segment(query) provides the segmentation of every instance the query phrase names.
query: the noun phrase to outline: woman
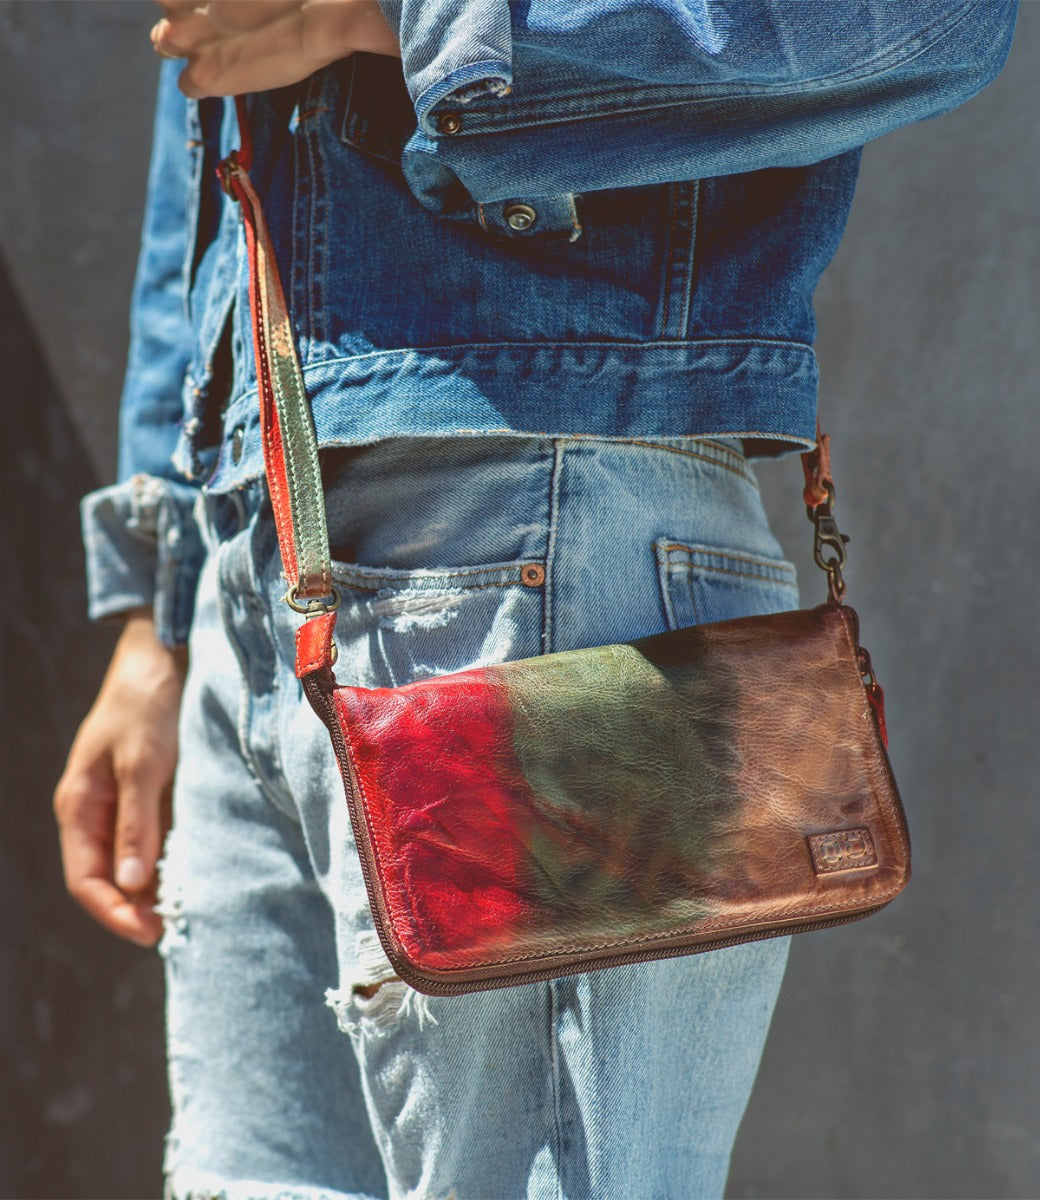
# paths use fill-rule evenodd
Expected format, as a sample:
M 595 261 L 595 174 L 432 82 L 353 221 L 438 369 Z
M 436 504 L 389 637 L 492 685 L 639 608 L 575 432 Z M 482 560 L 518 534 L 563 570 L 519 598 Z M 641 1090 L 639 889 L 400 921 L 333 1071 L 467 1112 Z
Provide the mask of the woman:
M 783 450 L 812 441 L 816 402 L 811 293 L 842 232 L 864 139 L 962 100 L 1000 69 L 1010 35 L 1011 5 L 927 5 L 873 22 L 844 5 L 813 6 L 814 20 L 769 3 L 703 12 L 609 0 L 570 12 L 422 4 L 172 4 L 152 35 L 159 51 L 188 59 L 180 87 L 196 98 L 253 91 L 254 176 L 271 225 L 320 442 L 341 607 L 337 674 L 342 682 L 387 685 L 476 663 L 633 638 L 671 626 L 795 606 L 794 580 L 766 525 L 746 451 Z M 374 935 L 327 736 L 303 702 L 291 668 L 295 617 L 287 607 L 262 472 L 238 211 L 220 192 L 213 169 L 239 138 L 230 104 L 184 104 L 174 63 L 164 71 L 123 414 L 121 483 L 86 500 L 93 615 L 131 613 L 97 704 L 82 727 L 56 798 L 71 891 L 113 931 L 152 945 L 165 925 L 174 1124 L 166 1159 L 172 1195 L 717 1196 L 764 1038 L 787 951 L 783 940 L 470 997 L 424 1001 L 393 976 Z M 160 905 L 151 906 L 164 789 L 174 770 L 179 709 L 181 752 Z

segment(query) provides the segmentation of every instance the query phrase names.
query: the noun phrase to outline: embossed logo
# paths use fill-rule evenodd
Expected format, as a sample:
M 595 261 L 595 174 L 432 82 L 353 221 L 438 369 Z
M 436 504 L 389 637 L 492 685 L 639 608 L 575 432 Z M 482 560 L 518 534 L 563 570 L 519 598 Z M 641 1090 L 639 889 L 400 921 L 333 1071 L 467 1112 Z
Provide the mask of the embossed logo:
M 877 854 L 869 829 L 863 827 L 812 835 L 807 838 L 815 870 L 818 875 L 874 867 L 878 864 Z

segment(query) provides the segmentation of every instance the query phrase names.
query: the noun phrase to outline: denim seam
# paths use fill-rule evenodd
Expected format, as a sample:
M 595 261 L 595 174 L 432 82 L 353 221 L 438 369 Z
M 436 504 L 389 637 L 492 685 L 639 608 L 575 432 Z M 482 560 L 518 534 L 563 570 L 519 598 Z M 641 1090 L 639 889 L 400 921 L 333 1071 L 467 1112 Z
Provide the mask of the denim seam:
M 671 284 L 671 268 L 675 230 L 676 201 L 675 196 L 677 183 L 668 183 L 667 189 L 669 212 L 662 262 L 659 304 L 660 318 L 658 328 L 658 340 L 666 338 L 668 333 Z
M 222 626 L 235 654 L 239 675 L 239 700 L 236 733 L 242 758 L 258 790 L 268 803 L 284 816 L 298 823 L 299 815 L 280 801 L 278 796 L 267 784 L 256 763 L 251 744 L 250 731 L 253 725 L 254 706 L 249 677 L 247 653 L 235 629 L 233 619 L 228 607 L 231 597 L 238 590 L 226 586 L 224 574 L 230 542 L 219 546 L 220 560 L 217 564 L 218 592 L 218 609 Z M 280 754 L 277 745 L 271 750 L 280 774 L 282 767 Z M 260 610 L 259 592 L 255 590 L 256 608 Z M 261 629 L 258 634 L 267 637 L 269 631 Z
M 333 358 L 322 359 L 320 365 L 326 367 L 340 363 L 356 363 L 371 359 L 377 359 L 416 353 L 425 354 L 436 353 L 454 354 L 459 352 L 520 350 L 534 352 L 555 349 L 571 351 L 591 350 L 624 351 L 669 350 L 704 347 L 751 346 L 770 348 L 785 351 L 796 351 L 801 355 L 814 353 L 810 342 L 750 335 L 740 336 L 629 341 L 617 339 L 542 340 L 487 342 L 466 342 L 427 344 L 369 351 L 362 354 L 346 355 L 340 354 Z
M 184 256 L 182 267 L 182 304 L 184 315 L 190 322 L 192 315 L 191 299 L 201 202 L 202 167 L 205 154 L 197 101 L 188 101 L 186 108 L 185 134 L 186 140 L 185 148 L 190 157 L 186 205 L 186 234 Z
M 553 647 L 555 604 L 554 581 L 558 533 L 561 481 L 566 447 L 564 439 L 553 439 L 553 461 L 549 484 L 548 507 L 548 527 L 545 562 L 545 580 L 543 586 L 543 607 L 542 640 L 543 653 L 550 653 Z
M 670 566 L 711 571 L 716 570 L 739 574 L 739 570 L 712 566 L 701 561 L 693 562 L 695 557 L 701 559 L 709 557 L 723 559 L 727 561 L 743 563 L 764 569 L 776 571 L 785 577 L 793 577 L 795 573 L 793 567 L 781 561 L 772 561 L 759 557 L 731 552 L 706 546 L 702 547 L 678 542 L 660 543 L 660 548 L 670 554 L 678 550 L 685 557 L 686 561 L 670 562 Z
M 507 566 L 497 567 L 492 566 L 454 570 L 433 571 L 421 578 L 438 578 L 451 579 L 476 575 L 483 575 L 496 572 L 504 574 L 517 569 L 511 564 Z M 341 571 L 339 577 L 345 580 L 349 578 L 365 578 L 359 572 Z M 416 578 L 416 572 L 403 572 L 400 578 Z M 517 561 L 520 567 L 526 565 L 527 559 Z M 503 582 L 520 582 L 517 580 L 506 580 Z M 373 574 L 378 573 L 378 569 L 374 569 Z
M 328 208 L 327 184 L 320 140 L 320 122 L 308 127 L 307 142 L 311 183 L 310 226 L 308 231 L 309 261 L 308 267 L 312 338 L 309 353 L 318 345 L 328 341 L 325 319 L 326 309 L 325 305 L 324 282 L 328 271 L 329 239 L 322 234 L 326 227 L 325 215 Z M 319 93 L 314 98 L 315 104 L 320 103 L 321 97 Z
M 332 109 L 327 106 L 316 104 L 298 113 L 297 118 L 297 123 L 309 120 L 314 117 L 323 114 L 332 112 Z
M 688 249 L 686 260 L 686 276 L 683 294 L 683 316 L 681 324 L 681 335 L 684 340 L 689 338 L 696 264 L 697 264 L 697 244 L 699 217 L 700 179 L 692 181 L 690 203 Z
M 742 579 L 751 579 L 771 583 L 780 586 L 794 586 L 791 581 L 782 577 L 731 568 L 707 566 L 690 562 L 684 563 L 668 562 L 668 572 L 670 577 L 684 577 L 690 580 L 694 577 L 721 574 L 733 576 Z
M 747 469 L 739 465 L 739 456 L 722 446 L 715 447 L 718 451 L 731 455 L 735 462 L 725 462 L 722 458 L 675 446 L 671 446 L 646 439 L 632 438 L 617 438 L 612 440 L 624 444 L 628 444 L 657 449 L 695 459 L 731 472 L 741 478 L 756 490 L 760 490 L 757 480 Z
M 670 564 L 668 556 L 662 553 L 660 543 L 653 543 L 650 548 L 655 560 L 659 594 L 664 612 L 667 629 L 675 630 L 681 626 L 672 599 Z
M 680 341 L 687 337 L 691 304 L 691 291 L 699 181 L 677 181 L 669 186 L 670 214 L 666 253 L 662 273 L 662 288 L 660 340 L 665 342 Z
M 447 587 L 442 590 L 434 589 L 389 589 L 385 587 L 370 587 L 346 581 L 333 574 L 333 579 L 351 590 L 374 594 L 392 590 L 393 598 L 414 598 L 418 597 L 431 598 L 440 595 L 451 595 L 492 588 L 515 587 L 533 590 L 529 585 L 524 584 L 519 580 L 506 579 L 501 581 L 476 584 L 467 584 L 453 588 Z
M 704 620 L 697 592 L 694 586 L 693 576 L 689 571 L 679 576 L 681 584 L 685 587 L 695 624 L 701 624 Z M 668 576 L 669 581 L 675 577 L 671 569 L 671 563 L 669 563 Z
M 558 1020 L 556 986 L 555 982 L 550 982 L 546 985 L 548 996 L 548 1030 L 554 1128 L 555 1152 L 554 1158 L 557 1165 L 555 1176 L 556 1200 L 564 1200 L 562 1178 L 564 1173 L 562 1160 L 563 1148 L 559 1051 L 559 1042 L 557 1032 Z
M 459 577 L 478 576 L 496 577 L 513 574 L 516 578 L 510 581 L 520 582 L 519 573 L 536 558 L 528 556 L 510 561 L 455 568 L 450 567 L 416 568 L 369 567 L 340 560 L 333 560 L 333 571 L 340 580 L 388 580 L 387 586 L 392 586 L 395 581 L 407 582 L 416 581 L 452 580 Z
M 310 230 L 308 189 L 313 187 L 312 173 L 304 169 L 303 159 L 305 154 L 309 157 L 307 128 L 298 117 L 293 138 L 293 171 L 291 273 L 291 287 L 292 297 L 290 317 L 296 328 L 298 338 L 308 347 L 314 344 L 308 273 L 308 249 L 310 244 L 308 236 Z M 300 106 L 311 98 L 309 87 Z M 307 355 L 303 345 L 298 350 L 303 357 Z M 305 219 L 305 210 L 309 213 Z
M 384 153 L 374 148 L 372 144 L 361 139 L 353 134 L 345 125 L 341 132 L 340 139 L 342 143 L 371 158 L 376 159 L 393 167 L 400 171 L 401 167 L 401 158 L 400 154 L 395 157 L 388 153 Z
M 733 349 L 737 350 L 771 352 L 771 356 L 755 368 L 767 381 L 785 373 L 792 356 L 807 363 L 815 371 L 815 354 L 812 344 L 806 341 L 750 335 L 741 336 L 643 340 L 597 339 L 437 343 L 373 350 L 357 353 L 328 353 L 339 348 L 326 341 L 312 340 L 302 363 L 305 383 L 312 371 L 326 372 L 337 367 L 387 372 L 399 370 L 412 359 L 437 358 L 447 367 L 470 356 L 477 356 L 475 367 L 497 371 L 515 370 L 516 360 L 504 363 L 494 361 L 499 355 L 532 357 L 553 353 L 572 359 L 586 351 L 614 355 L 620 365 L 644 366 L 639 360 L 648 355 Z M 257 390 L 255 380 L 251 379 L 249 387 L 234 398 L 229 406 L 255 402 Z M 685 366 L 685 371 L 703 370 L 714 376 L 721 374 L 716 366 L 694 364 Z M 778 373 L 773 355 L 783 358 Z M 488 360 L 485 368 L 481 357 Z
M 228 608 L 231 592 L 223 583 L 229 542 L 219 546 L 219 556 L 216 566 L 218 585 L 218 609 L 222 626 L 234 651 L 239 674 L 239 699 L 236 726 L 236 734 L 244 763 L 258 788 L 264 790 L 250 750 L 248 735 L 252 711 L 252 698 L 245 661 L 244 649 L 234 630 L 230 612 Z

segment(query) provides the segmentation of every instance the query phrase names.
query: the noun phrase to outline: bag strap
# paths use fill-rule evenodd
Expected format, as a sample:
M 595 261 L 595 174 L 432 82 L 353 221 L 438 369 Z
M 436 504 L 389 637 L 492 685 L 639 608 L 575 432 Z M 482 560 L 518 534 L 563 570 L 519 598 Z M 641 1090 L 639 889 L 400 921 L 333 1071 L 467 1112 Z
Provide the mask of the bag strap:
M 243 146 L 223 161 L 217 171 L 226 192 L 240 204 L 245 227 L 250 279 L 250 303 L 264 461 L 285 578 L 290 587 L 284 599 L 296 610 L 307 614 L 332 611 L 339 599 L 332 582 L 331 561 L 317 442 L 276 259 L 261 204 L 247 172 L 253 157 L 244 97 L 235 97 Z
M 225 191 L 240 204 L 245 226 L 250 277 L 250 302 L 264 461 L 285 578 L 289 586 L 285 598 L 291 608 L 309 617 L 333 614 L 340 600 L 333 581 L 317 441 L 278 268 L 260 201 L 248 175 L 252 151 L 244 97 L 235 97 L 242 145 L 220 164 L 218 173 Z M 845 591 L 843 572 L 848 538 L 838 530 L 832 512 L 835 494 L 830 464 L 830 439 L 817 426 L 817 447 L 802 455 L 807 513 L 815 528 L 814 560 L 828 575 L 832 601 L 841 604 Z M 314 634 L 307 633 L 308 661 L 314 661 Z M 332 622 L 324 622 L 323 644 L 330 644 Z
M 833 515 L 833 507 L 836 495 L 830 463 L 830 436 L 823 433 L 817 418 L 815 448 L 801 455 L 805 483 L 803 494 L 808 518 L 814 524 L 814 561 L 828 576 L 830 594 L 833 601 L 840 604 L 844 598 L 846 586 L 842 570 L 847 560 L 846 548 L 849 538 L 839 530 Z

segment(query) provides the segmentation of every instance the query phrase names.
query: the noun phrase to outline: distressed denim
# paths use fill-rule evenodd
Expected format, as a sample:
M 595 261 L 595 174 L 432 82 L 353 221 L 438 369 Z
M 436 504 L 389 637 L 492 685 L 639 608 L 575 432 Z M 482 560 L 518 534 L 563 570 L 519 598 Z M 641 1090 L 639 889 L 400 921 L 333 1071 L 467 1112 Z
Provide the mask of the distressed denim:
M 330 1197 L 490 1200 L 718 1196 L 723 1190 L 731 1144 L 753 1080 L 786 958 L 786 939 L 470 996 L 424 999 L 394 978 L 374 933 L 337 769 L 324 730 L 302 698 L 293 667 L 295 617 L 281 600 L 284 586 L 263 485 L 207 500 L 207 557 L 198 598 L 181 732 L 183 752 L 162 879 L 174 1121 L 166 1158 L 172 1196 Z M 685 439 L 666 446 L 630 440 L 512 439 L 403 439 L 325 456 L 334 572 L 343 597 L 337 628 L 339 680 L 380 687 L 477 664 L 643 636 L 680 624 L 792 607 L 798 603 L 794 576 L 767 527 L 753 473 L 734 445 Z M 523 567 L 544 567 L 544 584 L 525 585 Z

